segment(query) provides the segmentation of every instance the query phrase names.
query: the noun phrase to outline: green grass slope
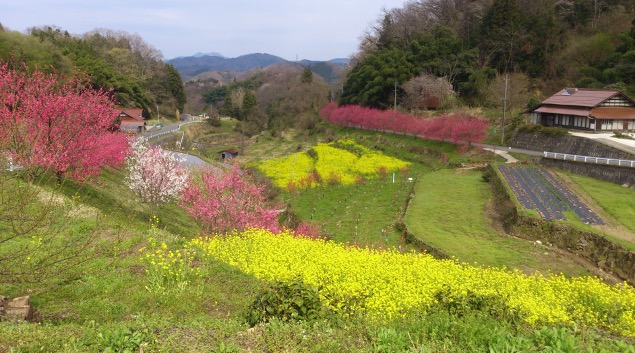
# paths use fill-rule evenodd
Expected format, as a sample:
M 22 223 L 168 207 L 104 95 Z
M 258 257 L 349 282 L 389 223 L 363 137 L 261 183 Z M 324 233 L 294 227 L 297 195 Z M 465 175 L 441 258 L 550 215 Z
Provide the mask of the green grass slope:
M 87 261 L 70 271 L 45 281 L 18 283 L 0 282 L 0 294 L 10 297 L 29 295 L 41 318 L 41 323 L 1 322 L 0 327 L 0 352 L 406 352 L 524 352 L 559 351 L 634 352 L 627 338 L 618 338 L 590 329 L 550 326 L 537 330 L 493 317 L 486 312 L 465 307 L 460 311 L 447 307 L 412 314 L 389 322 L 379 323 L 360 316 L 342 317 L 330 316 L 311 322 L 286 322 L 277 320 L 250 328 L 245 321 L 250 305 L 267 284 L 224 263 L 208 258 L 198 280 L 181 290 L 150 291 L 152 275 L 146 272 L 154 266 L 142 259 L 141 249 L 148 246 L 150 238 L 170 250 L 179 249 L 200 232 L 198 225 L 173 203 L 162 205 L 158 212 L 158 221 L 151 221 L 148 207 L 138 201 L 122 182 L 124 171 L 109 170 L 94 183 L 80 185 L 69 182 L 64 184 L 59 197 L 71 200 L 99 215 L 99 236 L 88 252 Z M 487 264 L 486 258 L 494 258 L 497 265 L 513 264 L 516 258 L 504 253 L 515 251 L 519 258 L 532 258 L 529 244 L 515 244 L 491 231 L 483 211 L 489 192 L 477 173 L 456 175 L 450 169 L 432 173 L 428 170 L 443 168 L 439 160 L 446 158 L 452 163 L 479 161 L 479 156 L 455 154 L 453 146 L 439 144 L 439 149 L 425 142 L 407 138 L 341 130 L 333 135 L 353 135 L 359 143 L 418 164 L 410 169 L 417 181 L 417 196 L 408 215 L 409 222 L 422 224 L 422 231 L 463 249 L 462 260 Z M 315 189 L 288 197 L 293 209 L 304 218 L 321 222 L 337 241 L 376 244 L 400 245 L 399 235 L 390 228 L 403 207 L 412 183 L 388 180 L 377 180 L 358 186 Z M 69 228 L 81 233 L 83 219 L 68 217 Z M 267 149 L 265 142 L 276 145 L 276 138 L 262 138 L 260 148 Z M 299 146 L 297 141 L 286 141 L 285 147 Z M 53 190 L 53 183 L 43 188 Z
M 405 221 L 410 230 L 421 240 L 449 255 L 456 257 L 459 261 L 497 267 L 517 268 L 527 272 L 540 271 L 544 273 L 551 271 L 557 273 L 562 272 L 571 276 L 589 274 L 583 267 L 553 251 L 535 246 L 528 242 L 500 234 L 492 226 L 493 221 L 487 211 L 488 202 L 492 196 L 489 184 L 484 182 L 480 171 L 468 171 L 442 170 L 421 175 L 415 187 L 415 195 L 406 214 Z

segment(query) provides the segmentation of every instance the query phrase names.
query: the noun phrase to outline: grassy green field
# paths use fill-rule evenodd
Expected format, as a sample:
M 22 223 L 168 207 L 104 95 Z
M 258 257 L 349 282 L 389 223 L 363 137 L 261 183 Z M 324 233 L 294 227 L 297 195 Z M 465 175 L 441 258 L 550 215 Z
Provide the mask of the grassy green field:
M 456 257 L 459 261 L 497 267 L 517 268 L 527 272 L 540 271 L 545 273 L 549 271 L 557 273 L 562 272 L 570 276 L 589 274 L 586 270 L 556 253 L 536 246 L 528 242 L 499 234 L 492 226 L 492 221 L 486 211 L 487 204 L 492 195 L 490 186 L 482 180 L 481 171 L 458 172 L 454 170 L 442 170 L 422 175 L 417 182 L 415 189 L 415 195 L 406 214 L 405 221 L 411 231 L 421 240 L 445 253 Z
M 611 183 L 583 176 L 570 174 L 570 178 L 576 182 L 579 186 L 595 200 L 603 210 L 614 218 L 631 231 L 635 233 L 635 189 L 627 188 Z
M 295 194 L 286 193 L 285 196 L 289 201 L 292 210 L 302 218 L 316 222 L 321 225 L 324 231 L 332 236 L 333 241 L 354 243 L 364 246 L 382 246 L 397 247 L 401 245 L 401 234 L 395 230 L 394 226 L 396 221 L 401 218 L 405 210 L 407 199 L 412 189 L 413 183 L 406 180 L 399 172 L 395 177 L 395 183 L 392 182 L 392 175 L 384 179 L 369 180 L 363 185 L 344 186 L 340 185 L 307 189 Z M 421 167 L 415 166 L 406 178 L 412 175 L 414 179 L 422 172 Z
M 95 182 L 81 185 L 65 181 L 56 197 L 99 216 L 98 238 L 85 251 L 87 261 L 60 275 L 38 281 L 17 283 L 0 282 L 0 294 L 10 297 L 29 295 L 41 318 L 41 323 L 1 322 L 0 327 L 0 352 L 476 352 L 535 352 L 554 351 L 635 352 L 630 338 L 620 338 L 588 328 L 551 326 L 533 328 L 491 316 L 487 312 L 468 308 L 441 307 L 380 323 L 361 316 L 327 316 L 315 321 L 273 321 L 250 328 L 246 319 L 255 297 L 270 285 L 219 261 L 207 258 L 199 279 L 184 290 L 150 291 L 149 264 L 142 259 L 140 250 L 148 245 L 150 237 L 170 249 L 178 249 L 201 232 L 198 225 L 173 202 L 158 208 L 158 221 L 152 222 L 149 207 L 139 202 L 123 183 L 124 170 L 108 170 Z M 434 235 L 447 252 L 456 251 L 460 260 L 496 265 L 518 266 L 524 270 L 542 269 L 540 263 L 556 255 L 539 253 L 530 245 L 501 237 L 491 229 L 484 210 L 489 194 L 487 184 L 481 182 L 479 172 L 456 174 L 444 164 L 476 163 L 495 158 L 472 151 L 461 154 L 452 145 L 336 128 L 328 138 L 353 137 L 359 143 L 415 163 L 409 170 L 416 182 L 417 195 L 408 214 L 408 223 L 414 231 L 416 222 L 424 227 L 421 234 Z M 402 183 L 398 175 L 397 180 L 369 180 L 365 185 L 308 190 L 294 195 L 281 193 L 299 216 L 321 222 L 336 242 L 359 242 L 364 245 L 400 245 L 400 236 L 391 228 L 404 206 L 412 183 Z M 261 135 L 246 148 L 245 161 L 292 153 L 326 137 L 297 134 L 274 137 Z M 85 219 L 72 212 L 64 215 L 69 231 L 81 234 Z M 56 190 L 54 181 L 41 186 L 46 190 Z M 551 261 L 554 266 L 570 266 Z M 59 232 L 62 241 L 67 233 Z

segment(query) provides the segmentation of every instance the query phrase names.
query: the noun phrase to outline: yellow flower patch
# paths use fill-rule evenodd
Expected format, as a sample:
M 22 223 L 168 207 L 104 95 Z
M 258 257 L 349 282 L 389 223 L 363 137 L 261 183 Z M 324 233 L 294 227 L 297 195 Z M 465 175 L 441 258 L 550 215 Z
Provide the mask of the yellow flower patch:
M 428 255 L 357 248 L 322 240 L 313 240 L 295 237 L 288 232 L 276 235 L 264 230 L 249 230 L 235 236 L 193 240 L 190 245 L 204 254 L 229 264 L 259 278 L 271 281 L 288 281 L 300 276 L 307 284 L 321 287 L 325 304 L 342 313 L 363 312 L 370 317 L 382 321 L 405 315 L 412 309 L 426 310 L 443 300 L 450 302 L 471 296 L 481 298 L 494 298 L 512 312 L 520 313 L 519 317 L 529 324 L 582 325 L 607 329 L 626 335 L 635 336 L 635 289 L 627 285 L 609 286 L 596 278 L 586 277 L 567 279 L 560 275 L 543 276 L 539 274 L 528 276 L 516 271 L 477 267 L 460 264 L 450 260 L 438 260 Z M 350 298 L 345 304 L 332 298 Z
M 274 184 L 282 188 L 302 188 L 315 187 L 324 184 L 336 184 L 351 185 L 363 178 L 372 178 L 405 169 L 410 165 L 408 163 L 356 144 L 353 140 L 341 140 L 336 143 L 330 144 L 318 144 L 312 148 L 312 155 L 306 152 L 295 153 L 287 157 L 263 161 L 256 165 L 265 175 L 273 180 Z

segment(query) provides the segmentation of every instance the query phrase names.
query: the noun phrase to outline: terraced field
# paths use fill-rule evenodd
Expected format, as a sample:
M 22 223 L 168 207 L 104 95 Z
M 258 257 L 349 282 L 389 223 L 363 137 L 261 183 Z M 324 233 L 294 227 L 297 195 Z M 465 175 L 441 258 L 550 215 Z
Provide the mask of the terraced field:
M 537 211 L 541 217 L 547 220 L 561 220 L 566 219 L 564 212 L 570 210 L 574 212 L 580 219 L 583 222 L 587 224 L 604 225 L 606 223 L 596 214 L 577 196 L 567 187 L 561 182 L 549 171 L 543 168 L 531 166 L 517 166 L 499 165 L 498 168 L 519 201 L 524 208 Z

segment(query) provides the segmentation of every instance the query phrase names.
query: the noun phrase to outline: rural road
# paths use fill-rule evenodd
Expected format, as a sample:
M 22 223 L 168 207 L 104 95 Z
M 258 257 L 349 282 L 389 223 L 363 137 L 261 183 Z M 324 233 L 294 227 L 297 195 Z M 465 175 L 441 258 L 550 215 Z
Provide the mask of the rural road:
M 195 121 L 189 122 L 183 122 L 167 125 L 159 130 L 146 131 L 140 135 L 147 140 L 145 141 L 165 135 L 178 132 L 181 126 L 186 124 L 195 123 Z M 198 157 L 184 153 L 172 151 L 172 154 L 178 157 L 184 159 L 183 164 L 188 167 L 193 167 L 210 166 L 212 165 Z
M 183 158 L 183 162 L 182 164 L 188 167 L 192 167 L 211 166 L 209 163 L 196 156 L 191 155 L 179 152 L 172 152 L 172 154 L 180 158 Z

